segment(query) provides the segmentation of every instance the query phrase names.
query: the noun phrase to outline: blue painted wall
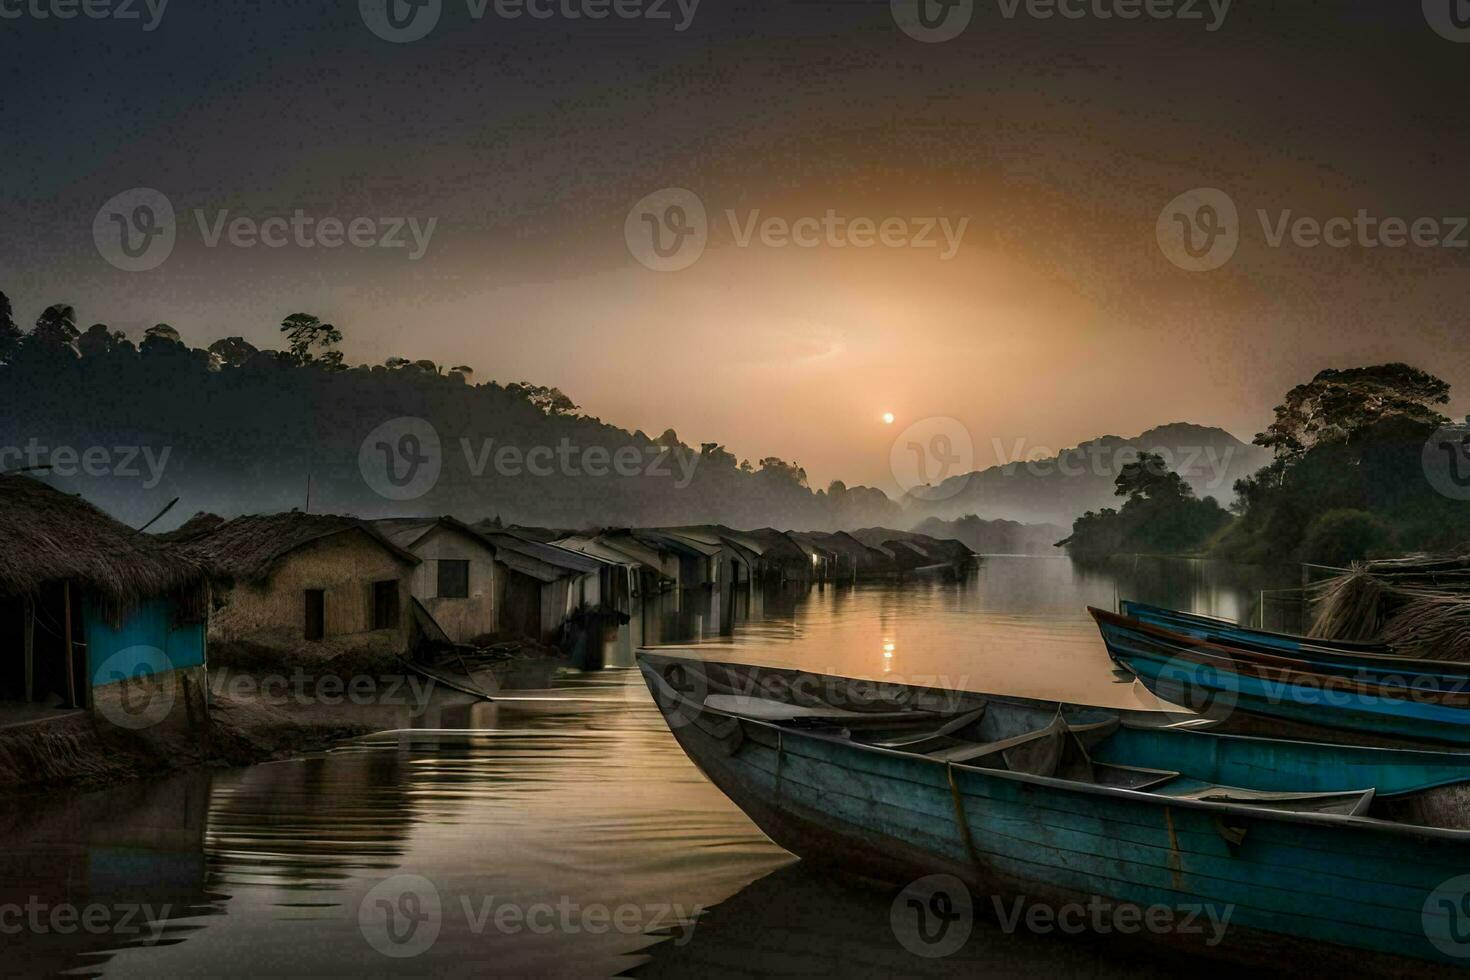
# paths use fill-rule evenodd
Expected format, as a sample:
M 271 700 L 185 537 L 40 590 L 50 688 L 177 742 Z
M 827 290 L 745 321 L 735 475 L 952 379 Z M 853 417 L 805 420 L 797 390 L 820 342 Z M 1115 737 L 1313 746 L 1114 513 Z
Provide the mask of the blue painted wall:
M 131 611 L 119 627 L 114 628 L 93 604 L 87 604 L 84 615 L 92 687 L 99 686 L 142 675 L 159 673 L 205 665 L 206 656 L 205 623 L 174 624 L 174 603 L 169 600 L 149 600 Z

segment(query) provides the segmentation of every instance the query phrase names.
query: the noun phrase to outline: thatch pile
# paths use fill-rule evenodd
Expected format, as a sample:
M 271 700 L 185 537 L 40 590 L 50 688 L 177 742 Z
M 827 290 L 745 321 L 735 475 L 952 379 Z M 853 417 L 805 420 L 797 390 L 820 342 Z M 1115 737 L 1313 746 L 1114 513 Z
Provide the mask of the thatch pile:
M 1315 614 L 1309 635 L 1340 640 L 1382 639 L 1399 655 L 1428 659 L 1470 661 L 1470 555 L 1442 557 L 1417 556 L 1356 564 L 1350 572 L 1311 587 L 1307 592 Z
M 267 580 L 280 559 L 306 545 L 339 534 L 356 531 L 365 534 L 404 561 L 415 564 L 419 561 L 414 555 L 390 541 L 370 523 L 348 516 L 308 514 L 293 511 L 281 514 L 244 516 L 215 524 L 210 530 L 209 515 L 198 515 L 189 523 L 200 522 L 192 531 L 174 544 L 174 550 L 201 563 L 213 578 L 240 582 L 257 583 Z
M 89 591 L 109 605 L 114 612 L 129 609 L 145 599 L 173 597 L 200 603 L 207 587 L 204 571 L 198 560 L 175 554 L 155 539 L 117 521 L 79 497 L 68 495 L 31 477 L 15 474 L 0 476 L 0 595 L 37 598 L 43 586 L 65 582 Z

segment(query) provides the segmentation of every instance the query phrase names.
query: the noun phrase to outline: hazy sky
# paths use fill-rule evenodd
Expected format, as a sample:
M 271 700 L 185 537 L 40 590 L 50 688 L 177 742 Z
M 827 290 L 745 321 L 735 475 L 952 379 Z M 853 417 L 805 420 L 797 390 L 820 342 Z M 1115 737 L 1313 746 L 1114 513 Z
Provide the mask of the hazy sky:
M 0 283 L 26 324 L 51 301 L 133 334 L 166 320 L 198 347 L 230 334 L 273 346 L 281 317 L 302 309 L 342 327 L 348 361 L 378 363 L 393 355 L 475 366 L 479 378 L 560 385 L 590 413 L 621 425 L 801 461 L 819 486 L 834 478 L 889 486 L 889 447 L 898 431 L 919 417 L 955 416 L 972 432 L 977 467 L 994 462 L 992 444 L 1057 449 L 1105 432 L 1128 435 L 1177 419 L 1224 426 L 1248 440 L 1286 389 L 1324 367 L 1401 358 L 1455 384 L 1457 415 L 1470 410 L 1470 359 L 1465 312 L 1470 266 L 1470 184 L 1466 180 L 1470 47 L 1430 29 L 1442 4 L 1237 0 L 1222 21 L 1200 0 L 1201 19 L 1101 18 L 1130 0 L 1067 0 L 1083 18 L 1037 18 L 1003 0 L 976 0 L 970 25 L 950 41 L 924 44 L 901 31 L 887 2 L 699 3 L 660 3 L 670 18 L 567 18 L 599 0 L 555 0 L 552 17 L 511 19 L 447 0 L 423 40 L 392 44 L 369 29 L 377 1 L 248 3 L 172 0 L 157 18 L 138 0 L 139 20 L 38 17 L 54 0 L 0 0 L 0 132 L 4 133 L 5 193 L 0 201 Z M 157 188 L 176 212 L 176 243 L 160 266 L 135 273 L 109 265 L 94 240 L 94 220 L 109 198 L 135 187 Z M 687 269 L 656 272 L 637 261 L 624 233 L 634 202 L 670 186 L 693 192 L 707 213 L 708 247 Z M 1238 211 L 1233 258 L 1209 272 L 1180 269 L 1160 246 L 1159 219 L 1172 199 L 1195 188 L 1219 188 Z M 250 227 L 299 212 L 310 219 L 372 219 L 361 240 L 379 240 L 402 218 L 433 234 L 404 248 L 242 245 L 212 231 L 242 216 Z M 1366 245 L 1339 223 L 1340 247 L 1271 240 L 1283 218 L 1354 218 L 1361 209 L 1375 223 L 1393 217 L 1461 247 Z M 819 244 L 799 247 L 758 231 L 771 216 L 795 223 Z

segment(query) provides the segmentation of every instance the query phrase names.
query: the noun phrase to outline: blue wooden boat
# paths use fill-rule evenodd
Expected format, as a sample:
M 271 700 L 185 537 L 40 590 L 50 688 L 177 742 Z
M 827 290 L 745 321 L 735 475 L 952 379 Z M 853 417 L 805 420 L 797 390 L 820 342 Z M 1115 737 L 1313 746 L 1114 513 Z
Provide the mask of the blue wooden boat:
M 1425 741 L 1470 746 L 1470 695 L 1462 677 L 1419 678 L 1386 670 L 1326 670 L 1298 658 L 1272 655 L 1246 649 L 1243 645 L 1171 630 L 1136 619 L 1091 608 L 1111 658 L 1159 698 L 1219 718 L 1241 713 L 1399 741 Z
M 1443 884 L 1470 869 L 1470 831 L 1419 826 L 1385 819 L 1382 813 L 1470 780 L 1470 756 L 1447 752 L 1339 746 L 1214 734 L 1197 726 L 1166 726 L 1140 715 L 1016 698 L 904 686 L 645 653 L 639 668 L 673 734 L 699 768 L 775 842 L 808 860 L 897 882 L 942 872 L 962 879 L 982 912 L 994 899 L 1057 906 L 1101 900 L 1120 908 L 1211 909 L 1230 918 L 1227 935 L 1214 951 L 1255 960 L 1312 943 L 1314 966 L 1403 970 L 1403 957 L 1456 966 L 1470 917 Z
M 1292 661 L 1308 671 L 1362 677 L 1383 685 L 1460 692 L 1470 691 L 1470 663 L 1396 656 L 1387 644 L 1330 640 L 1263 631 L 1237 625 L 1223 620 L 1191 614 L 1124 600 L 1120 605 L 1120 614 L 1126 618 L 1231 648 L 1239 659 L 1250 659 L 1260 654 L 1263 662 Z

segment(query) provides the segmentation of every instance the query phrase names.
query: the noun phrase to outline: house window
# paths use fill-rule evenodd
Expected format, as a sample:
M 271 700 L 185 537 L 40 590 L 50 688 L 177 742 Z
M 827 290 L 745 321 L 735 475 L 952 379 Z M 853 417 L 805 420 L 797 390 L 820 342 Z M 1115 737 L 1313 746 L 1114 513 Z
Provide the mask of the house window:
M 373 584 L 373 630 L 397 628 L 398 623 L 399 608 L 398 595 L 398 582 L 394 580 L 378 581 Z
M 304 634 L 305 639 L 309 641 L 317 641 L 324 638 L 325 630 L 325 594 L 323 589 L 309 589 L 304 592 L 305 600 L 305 611 Z
M 469 560 L 448 560 L 440 559 L 438 563 L 438 582 L 437 595 L 441 598 L 469 598 Z

